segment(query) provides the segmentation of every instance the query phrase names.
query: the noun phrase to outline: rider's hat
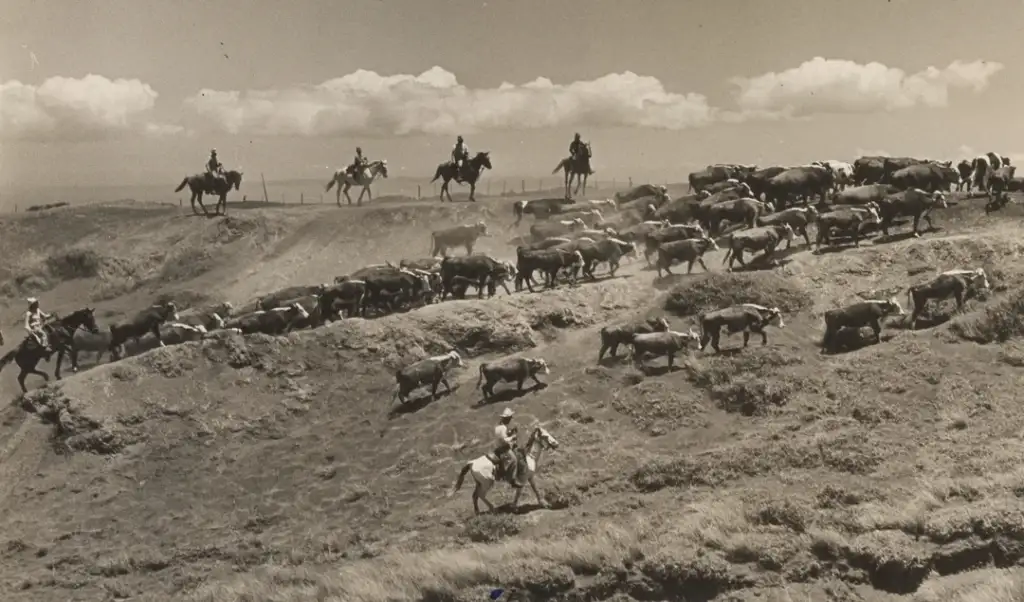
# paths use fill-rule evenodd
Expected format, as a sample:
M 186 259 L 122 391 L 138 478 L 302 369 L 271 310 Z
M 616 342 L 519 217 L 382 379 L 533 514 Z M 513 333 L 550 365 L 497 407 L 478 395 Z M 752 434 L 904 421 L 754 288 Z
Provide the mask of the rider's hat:
M 30 297 L 26 299 L 26 300 L 29 305 L 32 305 L 38 303 L 38 299 L 34 297 Z
M 576 134 L 575 132 L 575 138 L 580 138 L 581 134 L 577 132 Z
M 514 411 L 510 408 L 506 408 L 501 414 L 502 419 L 503 418 L 509 418 L 513 416 L 514 415 Z
M 457 140 L 462 141 L 463 139 L 464 138 L 460 135 L 458 135 L 457 138 Z
M 217 152 L 217 150 L 215 149 L 211 149 L 211 154 L 216 154 Z

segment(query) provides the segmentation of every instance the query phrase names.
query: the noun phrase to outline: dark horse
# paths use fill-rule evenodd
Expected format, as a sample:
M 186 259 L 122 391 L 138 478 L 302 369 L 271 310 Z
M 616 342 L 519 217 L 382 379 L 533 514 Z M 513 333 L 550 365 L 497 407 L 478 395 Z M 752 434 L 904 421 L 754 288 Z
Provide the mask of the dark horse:
M 470 201 L 475 202 L 474 194 L 476 184 L 480 177 L 483 169 L 493 169 L 491 163 L 488 152 L 478 152 L 473 158 L 463 162 L 461 173 L 457 173 L 456 165 L 451 161 L 440 164 L 437 168 L 431 184 L 439 178 L 443 178 L 440 194 L 441 202 L 447 193 L 449 202 L 453 202 L 449 189 L 449 182 L 453 179 L 460 184 L 469 184 L 471 188 L 469 196 Z
M 215 210 L 215 215 L 226 215 L 226 197 L 231 188 L 239 190 L 243 173 L 237 169 L 223 172 L 223 177 L 214 178 L 212 186 L 207 174 L 197 174 L 185 177 L 174 192 L 178 192 L 188 186 L 192 192 L 191 206 L 194 213 L 198 215 L 195 207 L 197 200 L 205 216 L 210 216 L 201 200 L 204 193 L 220 195 Z
M 74 346 L 74 334 L 77 329 L 83 328 L 96 335 L 99 331 L 95 321 L 93 308 L 86 307 L 78 310 L 63 318 L 56 318 L 43 326 L 51 346 L 57 353 L 55 375 L 57 379 L 61 379 L 61 366 L 65 353 L 70 356 L 73 371 L 77 372 L 78 368 Z M 48 354 L 36 341 L 34 337 L 28 336 L 23 343 L 0 358 L 0 371 L 14 359 L 21 370 L 18 380 L 23 392 L 28 392 L 24 382 L 28 374 L 37 374 L 49 382 L 49 376 L 36 368 L 38 362 L 43 359 L 48 359 Z
M 571 156 L 561 160 L 552 173 L 552 175 L 563 169 L 565 173 L 565 199 L 571 198 L 570 189 L 574 176 L 578 179 L 575 194 L 579 194 L 581 185 L 582 185 L 582 191 L 585 195 L 587 178 L 593 173 L 590 162 L 592 157 L 592 150 L 589 142 L 582 145 L 582 154 L 574 158 Z

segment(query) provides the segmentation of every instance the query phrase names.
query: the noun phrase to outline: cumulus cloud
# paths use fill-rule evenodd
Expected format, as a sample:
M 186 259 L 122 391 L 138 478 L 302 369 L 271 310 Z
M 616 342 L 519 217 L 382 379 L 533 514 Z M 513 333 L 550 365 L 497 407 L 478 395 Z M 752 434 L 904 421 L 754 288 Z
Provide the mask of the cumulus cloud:
M 535 129 L 562 126 L 624 126 L 680 130 L 709 123 L 715 116 L 704 95 L 669 92 L 658 79 L 629 72 L 606 75 L 593 80 L 559 84 L 542 77 L 521 85 L 506 83 L 494 88 L 469 88 L 459 83 L 454 74 L 436 66 L 418 75 L 381 75 L 372 71 L 362 70 L 312 86 L 270 90 L 224 91 L 205 89 L 186 100 L 186 105 L 211 125 L 232 134 L 309 136 L 350 134 L 373 135 L 444 134 L 469 133 L 489 129 Z
M 144 119 L 154 106 L 158 94 L 151 86 L 137 79 L 111 79 L 98 75 L 90 74 L 82 78 L 51 77 L 38 86 L 23 83 L 17 80 L 0 83 L 0 138 L 7 140 L 43 140 L 56 141 L 93 140 L 128 131 L 139 131 L 150 134 L 161 135 L 179 132 L 181 128 L 171 125 L 151 123 Z
M 1005 67 L 1001 63 L 981 61 L 955 61 L 943 69 L 931 67 L 909 75 L 901 69 L 874 62 L 862 64 L 851 61 L 816 57 L 796 67 L 780 72 L 771 72 L 750 78 L 737 77 L 730 81 L 739 88 L 735 98 L 740 109 L 749 114 L 774 113 L 788 117 L 804 117 L 818 113 L 861 113 L 898 110 L 916 107 L 944 107 L 948 104 L 950 90 L 955 88 L 981 92 L 988 86 L 990 79 Z

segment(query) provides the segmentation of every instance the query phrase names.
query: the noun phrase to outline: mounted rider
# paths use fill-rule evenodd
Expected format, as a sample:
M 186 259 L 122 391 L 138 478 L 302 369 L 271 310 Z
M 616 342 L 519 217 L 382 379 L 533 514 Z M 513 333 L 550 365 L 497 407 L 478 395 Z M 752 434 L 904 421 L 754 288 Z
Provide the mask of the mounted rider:
M 352 163 L 347 167 L 346 172 L 349 175 L 354 179 L 357 179 L 360 172 L 368 166 L 369 162 L 364 156 L 361 147 L 356 147 L 356 153 Z
M 52 319 L 52 315 L 42 311 L 38 299 L 34 297 L 27 298 L 28 308 L 24 315 L 24 325 L 28 335 L 28 339 L 31 339 L 41 347 L 47 355 L 47 358 L 53 351 L 46 332 L 43 327 L 48 320 Z
M 579 158 L 586 158 L 586 147 L 584 142 L 581 138 L 581 136 L 578 132 L 574 134 L 574 139 L 570 142 L 569 147 L 570 159 L 575 164 Z M 593 169 L 589 173 L 594 174 Z
M 207 179 L 208 183 L 212 186 L 215 182 L 215 180 L 223 174 L 223 164 L 218 160 L 216 149 L 211 149 L 209 158 L 205 166 Z
M 499 459 L 500 463 L 501 474 L 510 477 L 510 483 L 517 488 L 521 488 L 526 484 L 521 481 L 521 476 L 525 462 L 522 451 L 517 444 L 517 427 L 509 427 L 514 413 L 509 407 L 501 413 L 499 423 L 494 429 L 495 438 L 497 445 L 494 451 L 495 456 Z
M 451 153 L 451 158 L 453 163 L 456 167 L 456 171 L 457 177 L 461 177 L 463 165 L 469 158 L 469 151 L 468 147 L 464 142 L 463 137 L 459 135 Z

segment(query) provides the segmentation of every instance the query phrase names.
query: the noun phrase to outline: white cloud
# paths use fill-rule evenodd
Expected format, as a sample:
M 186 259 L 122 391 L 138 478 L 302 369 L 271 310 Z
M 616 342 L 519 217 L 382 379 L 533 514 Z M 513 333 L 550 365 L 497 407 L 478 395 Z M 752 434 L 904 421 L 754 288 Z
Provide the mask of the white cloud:
M 312 86 L 274 90 L 220 91 L 205 89 L 185 100 L 188 107 L 215 126 L 231 134 L 312 136 L 350 134 L 385 135 L 469 133 L 489 129 L 534 129 L 561 126 L 625 126 L 678 130 L 710 123 L 715 113 L 703 95 L 668 92 L 658 79 L 627 72 L 566 84 L 556 84 L 543 77 L 522 85 L 504 83 L 495 88 L 471 89 L 458 83 L 455 75 L 437 66 L 419 75 L 382 76 L 372 71 L 362 70 Z
M 52 77 L 37 86 L 23 83 L 17 80 L 0 83 L 0 138 L 7 140 L 57 140 L 66 141 L 93 140 L 128 131 L 139 131 L 152 134 L 166 134 L 181 131 L 177 126 L 150 123 L 144 118 L 154 106 L 158 94 L 151 86 L 137 79 L 111 79 L 98 75 L 90 74 L 82 78 Z
M 796 67 L 780 72 L 772 72 L 749 78 L 737 77 L 730 81 L 739 88 L 736 95 L 737 104 L 743 112 L 776 113 L 789 117 L 800 117 L 818 113 L 859 113 L 889 111 L 918 107 L 944 107 L 948 104 L 950 90 L 954 88 L 968 89 L 976 93 L 984 90 L 992 77 L 1005 67 L 1000 63 L 981 61 L 955 61 L 943 69 L 931 67 L 912 74 L 875 62 L 861 64 L 851 61 L 816 57 Z

